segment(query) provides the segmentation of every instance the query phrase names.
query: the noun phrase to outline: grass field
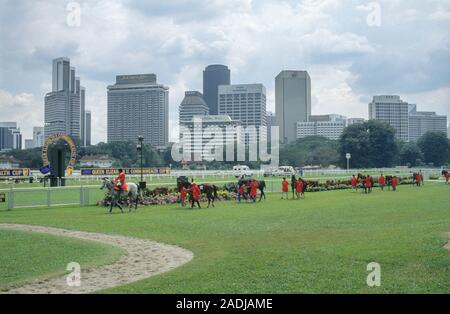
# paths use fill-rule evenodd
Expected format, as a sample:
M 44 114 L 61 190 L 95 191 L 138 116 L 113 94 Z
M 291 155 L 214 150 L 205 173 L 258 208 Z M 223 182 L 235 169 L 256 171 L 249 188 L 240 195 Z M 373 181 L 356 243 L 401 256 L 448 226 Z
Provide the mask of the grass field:
M 19 285 L 30 280 L 39 279 L 43 279 L 64 274 L 68 263 L 75 261 L 80 264 L 82 268 L 88 268 L 111 263 L 119 259 L 125 252 L 115 247 L 98 244 L 95 242 L 78 240 L 71 238 L 61 237 L 44 234 L 10 230 L 4 230 L 0 229 L 0 291 L 10 287 Z
M 105 209 L 99 207 L 38 209 L 22 209 L 0 212 L 0 223 L 23 223 L 140 237 L 178 245 L 194 252 L 194 260 L 174 271 L 104 292 L 169 293 L 395 293 L 450 293 L 450 252 L 442 248 L 448 239 L 447 234 L 450 230 L 450 187 L 439 183 L 428 183 L 423 189 L 402 185 L 397 193 L 376 191 L 370 195 L 354 194 L 349 191 L 310 193 L 305 200 L 280 200 L 280 194 L 270 194 L 267 201 L 255 204 L 217 203 L 216 208 L 196 210 L 182 209 L 173 205 L 141 208 L 135 213 L 107 215 Z M 368 288 L 366 278 L 369 273 L 366 268 L 371 261 L 381 264 L 381 288 Z M 2 243 L 2 255 L 1 266 L 9 260 L 19 259 L 26 245 L 15 249 L 10 247 L 14 241 Z M 46 249 L 47 243 L 35 241 L 33 250 L 29 251 L 29 260 Z M 7 274 L 0 275 L 0 286 L 14 281 L 9 273 L 18 272 L 14 266 L 6 269 Z M 36 275 L 56 271 L 56 266 L 44 270 L 36 266 Z M 82 253 L 98 261 L 95 250 Z

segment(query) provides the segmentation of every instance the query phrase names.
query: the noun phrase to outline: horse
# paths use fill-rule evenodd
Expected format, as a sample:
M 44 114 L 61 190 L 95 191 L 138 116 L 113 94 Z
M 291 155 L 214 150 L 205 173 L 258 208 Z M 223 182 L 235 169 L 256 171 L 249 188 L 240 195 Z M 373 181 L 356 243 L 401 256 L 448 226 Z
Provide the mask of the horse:
M 259 189 L 260 193 L 260 197 L 259 201 L 260 203 L 262 199 L 264 196 L 264 200 L 266 200 L 266 195 L 264 191 L 266 187 L 266 184 L 264 180 L 257 180 L 241 178 L 238 182 L 237 189 L 236 187 L 234 192 L 238 192 L 238 189 L 244 184 L 245 184 L 247 188 L 247 193 L 245 194 L 249 194 L 250 188 L 250 181 L 256 181 L 258 189 Z
M 446 183 L 444 184 L 449 184 L 450 178 L 450 172 L 446 170 L 442 170 L 442 176 L 446 179 Z
M 119 207 L 119 208 L 123 214 L 123 208 L 119 203 L 122 192 L 122 190 L 116 190 L 114 182 L 107 178 L 103 178 L 101 188 L 102 190 L 106 188 L 111 196 L 111 201 L 109 213 L 113 212 L 112 211 L 113 205 Z M 129 212 L 131 212 L 132 207 L 133 203 L 136 211 L 137 210 L 138 200 L 139 200 L 140 190 L 135 183 L 127 183 L 128 189 L 127 197 L 129 201 Z
M 214 202 L 217 197 L 218 197 L 217 193 L 218 189 L 217 186 L 210 184 L 199 184 L 198 187 L 200 188 L 201 194 L 205 194 L 208 200 L 208 203 L 207 208 L 209 208 L 212 204 L 212 207 L 215 207 Z M 192 184 L 186 176 L 181 176 L 177 178 L 177 188 L 179 192 L 181 191 L 182 187 L 184 187 L 188 190 L 191 188 Z M 189 191 L 189 195 L 191 200 L 193 199 L 192 191 Z

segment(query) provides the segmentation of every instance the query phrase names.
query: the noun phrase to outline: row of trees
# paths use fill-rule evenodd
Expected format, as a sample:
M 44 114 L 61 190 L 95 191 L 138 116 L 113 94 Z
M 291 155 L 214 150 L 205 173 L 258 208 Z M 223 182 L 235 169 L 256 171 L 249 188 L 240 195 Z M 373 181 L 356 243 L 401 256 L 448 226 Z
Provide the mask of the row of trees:
M 428 132 L 417 141 L 408 143 L 396 140 L 395 135 L 395 130 L 387 124 L 376 120 L 372 120 L 361 124 L 357 124 L 347 127 L 338 141 L 329 140 L 323 137 L 306 137 L 291 144 L 282 146 L 280 150 L 280 160 L 283 164 L 299 166 L 312 165 L 321 165 L 325 167 L 332 165 L 338 165 L 346 168 L 346 154 L 351 153 L 351 168 L 357 168 L 388 167 L 400 165 L 405 166 L 421 166 L 425 165 L 440 166 L 450 163 L 450 142 L 445 133 L 439 132 Z

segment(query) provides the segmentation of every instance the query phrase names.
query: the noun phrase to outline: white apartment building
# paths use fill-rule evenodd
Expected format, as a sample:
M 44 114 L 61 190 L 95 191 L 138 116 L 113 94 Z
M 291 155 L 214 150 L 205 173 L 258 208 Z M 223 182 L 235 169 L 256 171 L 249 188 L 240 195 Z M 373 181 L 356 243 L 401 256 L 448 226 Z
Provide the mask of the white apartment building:
M 434 112 L 423 112 L 417 111 L 417 106 L 411 104 L 409 114 L 409 141 L 417 141 L 421 136 L 430 131 L 435 132 L 440 132 L 447 133 L 447 116 L 438 115 Z
M 339 120 L 335 121 L 326 121 L 304 122 L 297 122 L 297 139 L 304 138 L 310 136 L 320 136 L 325 137 L 332 140 L 338 140 L 343 132 L 346 126 L 345 120 Z
M 241 122 L 232 119 L 227 115 L 213 115 L 209 116 L 201 115 L 199 116 L 195 116 L 188 122 L 184 122 L 180 129 L 180 142 L 183 147 L 184 153 L 190 155 L 190 161 L 209 161 L 213 159 L 216 153 L 216 149 L 224 149 L 224 144 L 237 143 L 239 144 L 244 142 L 244 134 L 241 129 Z

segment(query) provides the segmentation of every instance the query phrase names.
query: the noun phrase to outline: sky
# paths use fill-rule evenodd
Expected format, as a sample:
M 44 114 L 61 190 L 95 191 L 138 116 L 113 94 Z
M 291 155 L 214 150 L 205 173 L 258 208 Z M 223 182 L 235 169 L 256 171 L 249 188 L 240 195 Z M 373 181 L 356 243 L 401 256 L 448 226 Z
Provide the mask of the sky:
M 44 95 L 51 90 L 52 59 L 63 56 L 69 57 L 86 89 L 86 108 L 92 111 L 92 143 L 106 141 L 107 86 L 115 83 L 115 76 L 121 74 L 156 73 L 159 82 L 169 87 L 170 139 L 175 140 L 178 133 L 178 108 L 186 90 L 202 90 L 202 71 L 209 64 L 221 63 L 230 67 L 232 84 L 263 83 L 267 88 L 267 110 L 275 111 L 274 77 L 282 70 L 308 70 L 312 81 L 312 114 L 338 113 L 351 117 L 368 117 L 368 104 L 375 94 L 399 94 L 404 101 L 417 104 L 420 111 L 431 111 L 450 116 L 450 0 L 380 0 L 376 1 L 354 0 L 172 0 L 168 1 L 114 0 L 101 1 L 25 0 L 0 0 L 0 121 L 17 121 L 25 138 L 32 138 L 32 127 L 43 125 Z

